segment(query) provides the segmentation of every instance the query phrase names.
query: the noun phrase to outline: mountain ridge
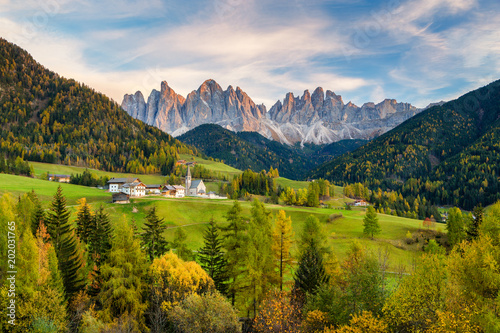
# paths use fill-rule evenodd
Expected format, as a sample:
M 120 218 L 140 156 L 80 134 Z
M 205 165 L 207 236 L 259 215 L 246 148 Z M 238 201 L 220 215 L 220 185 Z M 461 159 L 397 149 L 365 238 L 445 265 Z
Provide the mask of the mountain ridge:
M 160 91 L 153 89 L 146 102 L 142 93 L 126 94 L 120 106 L 133 117 L 156 127 L 176 137 L 202 124 L 213 123 L 235 132 L 248 131 L 257 132 L 267 138 L 289 145 L 311 143 L 320 145 L 347 139 L 362 139 L 369 140 L 382 134 L 422 111 L 408 103 L 400 103 L 392 99 L 387 99 L 377 104 L 370 102 L 359 107 L 350 102 L 344 104 L 342 97 L 329 90 L 325 91 L 320 86 L 311 94 L 306 89 L 302 96 L 295 97 L 293 93 L 287 93 L 283 101 L 279 100 L 269 110 L 262 104 L 258 105 L 239 87 L 235 89 L 230 85 L 225 91 L 213 78 L 203 82 L 201 86 L 184 97 L 176 93 L 164 80 Z

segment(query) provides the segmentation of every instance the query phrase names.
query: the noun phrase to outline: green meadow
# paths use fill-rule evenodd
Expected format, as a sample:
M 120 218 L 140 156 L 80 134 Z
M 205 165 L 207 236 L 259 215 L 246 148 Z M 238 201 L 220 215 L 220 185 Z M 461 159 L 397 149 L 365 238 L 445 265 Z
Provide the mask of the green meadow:
M 113 222 L 123 218 L 130 222 L 134 220 L 140 229 L 144 222 L 147 210 L 156 205 L 159 216 L 164 218 L 168 226 L 166 236 L 169 241 L 173 240 L 176 228 L 182 228 L 186 231 L 188 246 L 193 250 L 199 249 L 203 243 L 203 233 L 209 220 L 212 218 L 222 226 L 225 222 L 225 215 L 234 202 L 230 200 L 215 200 L 195 198 L 166 198 L 158 196 L 154 196 L 137 199 L 132 199 L 131 204 L 111 204 L 111 194 L 103 190 L 81 186 L 51 182 L 43 180 L 11 175 L 0 174 L 0 193 L 10 193 L 15 196 L 20 195 L 33 189 L 44 202 L 44 206 L 48 207 L 54 193 L 60 184 L 75 219 L 78 199 L 85 197 L 95 210 L 101 203 L 110 215 Z M 390 270 L 402 264 L 409 267 L 414 259 L 421 254 L 421 246 L 416 245 L 408 246 L 405 242 L 407 232 L 418 233 L 421 228 L 421 221 L 388 215 L 379 214 L 379 221 L 383 232 L 373 240 L 363 235 L 363 218 L 365 214 L 363 209 L 344 210 L 334 206 L 330 208 L 313 208 L 266 204 L 267 208 L 272 212 L 273 216 L 280 210 L 284 210 L 292 219 L 295 238 L 299 235 L 307 217 L 311 215 L 315 216 L 321 221 L 330 246 L 337 257 L 341 260 L 345 257 L 353 241 L 359 242 L 375 253 L 387 249 L 389 254 Z M 250 218 L 251 201 L 240 201 L 244 216 Z M 332 214 L 342 214 L 342 217 L 329 221 Z M 296 253 L 296 248 L 292 248 L 292 253 Z

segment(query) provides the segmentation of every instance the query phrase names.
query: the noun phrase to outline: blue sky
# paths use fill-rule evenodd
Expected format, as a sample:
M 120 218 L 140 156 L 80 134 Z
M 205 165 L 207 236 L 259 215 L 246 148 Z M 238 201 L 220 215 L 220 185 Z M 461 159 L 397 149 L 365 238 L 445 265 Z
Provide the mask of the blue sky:
M 153 0 L 149 1 L 115 0 L 102 1 L 86 0 L 0 0 L 0 36 L 26 49 L 42 64 L 66 77 L 73 78 L 88 85 L 120 102 L 124 94 L 141 90 L 146 97 L 153 88 L 159 89 L 161 81 L 166 80 L 175 91 L 185 96 L 207 79 L 214 79 L 225 89 L 228 85 L 239 86 L 257 103 L 264 103 L 269 108 L 289 91 L 302 95 L 303 90 L 321 86 L 343 96 L 345 102 L 351 101 L 359 105 L 367 101 L 379 102 L 386 98 L 393 98 L 422 107 L 431 102 L 450 99 L 500 78 L 500 3 L 496 0 L 389 0 L 385 1 L 353 0 L 197 0 L 191 1 Z

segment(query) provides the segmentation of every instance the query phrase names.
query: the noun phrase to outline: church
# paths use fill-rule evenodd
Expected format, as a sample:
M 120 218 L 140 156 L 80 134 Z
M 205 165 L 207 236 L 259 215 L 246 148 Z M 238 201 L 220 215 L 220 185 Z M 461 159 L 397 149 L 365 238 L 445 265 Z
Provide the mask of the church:
M 206 187 L 202 180 L 196 180 L 192 181 L 191 176 L 190 170 L 189 166 L 188 166 L 186 178 L 185 180 L 186 196 L 191 196 L 206 195 Z

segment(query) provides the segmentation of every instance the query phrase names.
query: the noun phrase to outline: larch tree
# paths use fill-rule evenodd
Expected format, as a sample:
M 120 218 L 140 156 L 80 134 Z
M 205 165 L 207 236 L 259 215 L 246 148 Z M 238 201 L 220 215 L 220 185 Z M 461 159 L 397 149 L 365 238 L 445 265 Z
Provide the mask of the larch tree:
M 366 214 L 363 220 L 363 225 L 364 227 L 363 232 L 365 235 L 369 235 L 373 239 L 375 234 L 376 235 L 380 234 L 381 230 L 378 220 L 377 214 L 375 210 L 372 206 L 369 206 L 367 210 Z
M 226 219 L 229 224 L 225 227 L 221 228 L 223 235 L 223 246 L 225 250 L 225 258 L 227 263 L 228 283 L 228 294 L 230 295 L 233 307 L 235 304 L 236 295 L 242 291 L 242 276 L 244 271 L 241 264 L 245 259 L 245 255 L 244 251 L 246 242 L 246 230 L 248 229 L 248 225 L 242 216 L 242 208 L 238 201 L 234 201 L 233 205 L 226 215 Z
M 222 240 L 219 234 L 219 231 L 215 222 L 212 218 L 204 234 L 204 246 L 198 250 L 198 260 L 201 266 L 208 274 L 214 282 L 215 287 L 221 294 L 226 295 L 227 293 L 227 283 L 228 281 L 227 264 L 224 253 L 222 250 Z
M 274 259 L 277 264 L 279 273 L 279 282 L 280 290 L 283 290 L 283 277 L 289 270 L 292 264 L 293 259 L 290 253 L 290 249 L 293 243 L 293 236 L 294 236 L 291 217 L 287 217 L 284 210 L 280 210 L 277 215 L 272 237 L 273 237 L 272 250 L 274 255 Z
M 164 232 L 167 228 L 164 218 L 159 218 L 156 211 L 156 207 L 154 205 L 148 212 L 146 217 L 146 221 L 144 225 L 142 237 L 143 244 L 151 262 L 154 258 L 162 255 L 167 252 L 168 248 L 168 243 L 165 239 Z
M 46 219 L 47 229 L 49 234 L 57 256 L 60 271 L 62 274 L 66 295 L 68 298 L 83 287 L 83 282 L 79 275 L 79 271 L 83 265 L 77 249 L 77 240 L 69 222 L 70 213 L 66 206 L 66 200 L 62 192 L 62 187 L 59 186 L 51 204 L 51 207 Z
M 448 232 L 448 239 L 450 246 L 454 247 L 453 246 L 460 243 L 466 236 L 464 218 L 460 209 L 455 207 L 454 207 L 449 210 L 447 219 L 446 224 L 446 228 Z
M 192 259 L 192 255 L 193 255 L 192 251 L 188 248 L 186 243 L 187 237 L 187 235 L 183 228 L 179 227 L 180 228 L 176 228 L 174 239 L 172 243 L 172 247 L 176 250 L 177 255 L 182 259 L 186 261 L 188 261 Z
M 277 275 L 274 269 L 275 268 L 272 247 L 272 239 L 271 214 L 259 200 L 255 199 L 252 204 L 250 225 L 248 231 L 248 241 L 245 247 L 245 253 L 246 259 L 244 263 L 246 270 L 245 278 L 247 282 L 245 295 L 246 294 L 248 299 L 252 299 L 252 305 L 255 317 L 258 305 L 269 289 L 269 285 L 275 283 L 277 279 Z
M 141 246 L 139 240 L 135 239 L 132 230 L 127 224 L 127 220 L 121 220 L 117 225 L 112 244 L 112 248 L 107 261 L 101 268 L 102 284 L 98 297 L 99 300 L 102 305 L 100 316 L 104 322 L 110 323 L 121 318 L 130 319 L 133 323 L 136 330 L 139 331 L 146 329 L 144 315 L 147 306 L 143 299 L 145 288 L 144 280 L 147 267 L 147 263 L 145 255 L 141 250 Z
M 31 229 L 34 236 L 36 236 L 37 232 L 38 229 L 41 223 L 44 223 L 46 214 L 43 208 L 39 199 L 34 190 L 31 190 L 33 191 L 29 193 L 29 195 L 31 199 L 34 204 L 34 211 L 32 216 L 31 225 Z

